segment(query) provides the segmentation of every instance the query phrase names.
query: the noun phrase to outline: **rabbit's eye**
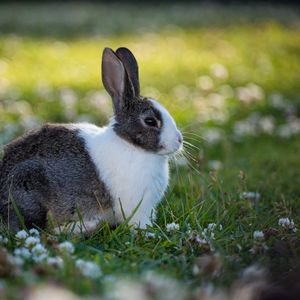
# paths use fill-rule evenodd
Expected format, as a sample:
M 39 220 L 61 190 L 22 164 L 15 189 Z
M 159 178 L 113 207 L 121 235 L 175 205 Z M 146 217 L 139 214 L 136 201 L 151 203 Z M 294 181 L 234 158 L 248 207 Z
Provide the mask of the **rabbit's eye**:
M 154 127 L 158 127 L 158 125 L 156 119 L 151 117 L 148 117 L 144 119 L 145 124 L 147 124 L 149 126 Z

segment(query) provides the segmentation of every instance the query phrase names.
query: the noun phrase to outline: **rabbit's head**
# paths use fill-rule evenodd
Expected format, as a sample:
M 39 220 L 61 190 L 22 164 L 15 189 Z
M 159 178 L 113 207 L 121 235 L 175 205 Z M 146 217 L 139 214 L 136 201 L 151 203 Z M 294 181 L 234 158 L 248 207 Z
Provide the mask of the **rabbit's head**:
M 129 142 L 148 151 L 163 155 L 167 155 L 175 152 L 182 147 L 182 136 L 180 132 L 177 128 L 174 120 L 166 109 L 155 100 L 141 96 L 139 83 L 138 66 L 137 62 L 133 54 L 126 48 L 118 48 L 115 52 L 109 48 L 105 48 L 103 52 L 102 63 L 102 80 L 105 88 L 112 98 L 114 111 L 114 117 L 113 128 L 118 135 Z

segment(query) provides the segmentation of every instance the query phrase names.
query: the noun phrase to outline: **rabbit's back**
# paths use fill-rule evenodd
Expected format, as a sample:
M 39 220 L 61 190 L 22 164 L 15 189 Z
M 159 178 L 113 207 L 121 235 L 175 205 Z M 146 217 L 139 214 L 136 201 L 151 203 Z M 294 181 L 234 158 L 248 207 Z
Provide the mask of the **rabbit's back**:
M 14 195 L 21 199 L 17 199 L 26 217 L 26 209 L 30 207 L 30 203 L 25 203 L 28 192 L 24 187 L 28 186 L 29 182 L 38 184 L 42 179 L 43 185 L 43 190 L 48 190 L 39 195 L 41 203 L 38 204 L 47 211 L 52 213 L 57 221 L 64 221 L 68 219 L 76 218 L 77 208 L 85 216 L 91 216 L 101 209 L 108 209 L 111 205 L 111 198 L 104 184 L 100 181 L 95 168 L 85 147 L 84 141 L 78 135 L 77 130 L 68 125 L 61 125 L 47 124 L 41 128 L 31 132 L 13 141 L 5 148 L 3 159 L 1 165 L 1 184 L 0 188 L 1 194 L 1 203 L 0 208 L 2 216 L 6 208 L 5 204 L 8 200 L 9 189 L 12 184 L 11 180 L 14 178 L 13 186 L 19 187 Z
M 81 142 L 76 135 L 76 132 L 69 130 L 67 125 L 47 124 L 40 128 L 32 131 L 14 140 L 4 148 L 4 155 L 2 161 L 1 175 L 6 175 L 14 166 L 23 161 L 37 157 L 42 158 L 56 158 L 63 157 L 67 151 L 68 153 L 79 154 L 84 152 L 84 148 Z

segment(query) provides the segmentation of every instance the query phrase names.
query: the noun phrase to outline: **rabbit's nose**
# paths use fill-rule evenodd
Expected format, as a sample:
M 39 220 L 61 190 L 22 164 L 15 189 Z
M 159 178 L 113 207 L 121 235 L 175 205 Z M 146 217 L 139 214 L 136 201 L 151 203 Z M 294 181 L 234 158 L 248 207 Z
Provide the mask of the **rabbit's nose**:
M 177 139 L 180 144 L 183 142 L 183 138 L 181 132 L 179 131 L 177 131 Z

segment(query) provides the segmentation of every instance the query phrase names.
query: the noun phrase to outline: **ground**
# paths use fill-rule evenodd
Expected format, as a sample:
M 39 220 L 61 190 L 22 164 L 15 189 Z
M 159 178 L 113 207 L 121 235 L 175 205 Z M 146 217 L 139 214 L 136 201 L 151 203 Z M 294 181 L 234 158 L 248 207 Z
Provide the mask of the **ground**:
M 150 6 L 73 4 L 21 5 L 0 6 L 0 142 L 2 146 L 20 134 L 45 122 L 70 122 L 87 121 L 104 126 L 111 114 L 111 103 L 100 82 L 100 62 L 102 49 L 106 46 L 113 48 L 125 46 L 131 49 L 139 61 L 142 94 L 156 98 L 165 105 L 177 121 L 186 141 L 184 155 L 175 157 L 171 167 L 171 179 L 168 191 L 159 207 L 158 221 L 146 231 L 133 232 L 125 223 L 112 231 L 105 225 L 92 236 L 55 235 L 49 231 L 27 237 L 27 232 L 21 232 L 17 237 L 7 232 L 2 233 L 0 259 L 0 293 L 11 299 L 21 299 L 24 292 L 32 289 L 41 283 L 57 283 L 83 297 L 99 296 L 123 299 L 135 290 L 137 299 L 171 299 L 175 294 L 178 299 L 198 295 L 198 288 L 211 284 L 217 289 L 226 289 L 243 276 L 244 269 L 254 264 L 265 268 L 265 280 L 284 280 L 296 271 L 299 263 L 300 183 L 300 76 L 300 19 L 298 7 L 177 5 L 165 6 Z M 66 240 L 72 243 L 66 247 L 60 245 Z M 120 294 L 112 295 L 117 289 Z

